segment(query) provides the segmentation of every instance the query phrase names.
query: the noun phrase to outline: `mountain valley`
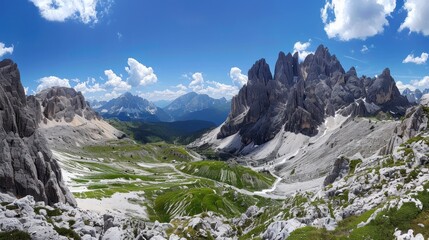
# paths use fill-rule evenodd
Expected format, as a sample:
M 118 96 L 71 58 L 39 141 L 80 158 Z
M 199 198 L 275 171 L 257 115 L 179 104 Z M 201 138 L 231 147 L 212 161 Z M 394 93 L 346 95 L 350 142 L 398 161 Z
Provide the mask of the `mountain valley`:
M 424 101 L 412 105 L 399 91 L 389 69 L 374 78 L 358 77 L 354 67 L 346 72 L 337 58 L 321 45 L 314 54 L 309 55 L 300 63 L 298 55 L 280 53 L 273 75 L 264 59 L 259 60 L 249 71 L 247 83 L 230 102 L 225 99 L 214 99 L 202 94 L 188 93 L 163 108 L 128 92 L 106 103 L 94 102 L 93 108 L 85 99 L 82 93 L 68 87 L 51 87 L 31 96 L 25 96 L 17 65 L 10 60 L 0 61 L 0 137 L 3 151 L 0 155 L 0 239 L 150 239 L 154 240 L 217 239 L 424 239 L 429 237 L 429 128 L 429 105 Z

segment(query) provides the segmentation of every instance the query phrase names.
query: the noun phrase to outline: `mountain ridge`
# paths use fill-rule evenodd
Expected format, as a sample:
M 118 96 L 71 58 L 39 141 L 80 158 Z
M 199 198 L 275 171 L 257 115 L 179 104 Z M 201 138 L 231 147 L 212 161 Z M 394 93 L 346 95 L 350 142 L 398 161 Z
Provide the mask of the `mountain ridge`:
M 116 118 L 123 121 L 138 120 L 149 121 L 165 121 L 167 122 L 172 120 L 171 117 L 160 108 L 151 102 L 146 99 L 134 95 L 129 92 L 126 92 L 120 96 L 109 101 L 96 109 L 95 110 L 102 116 L 106 118 Z
M 197 120 L 210 121 L 216 123 L 214 124 L 219 125 L 224 122 L 230 110 L 229 100 L 228 102 L 225 98 L 216 99 L 212 98 L 205 94 L 199 94 L 194 92 L 190 92 L 181 96 L 177 98 L 167 106 L 163 108 L 175 121 Z
M 302 63 L 298 63 L 298 54 L 285 54 L 281 52 L 277 61 L 274 76 L 271 73 L 269 66 L 263 58 L 257 61 L 248 72 L 249 81 L 232 100 L 230 113 L 227 121 L 223 124 L 217 137 L 221 140 L 238 132 L 244 147 L 250 143 L 261 144 L 271 140 L 283 128 L 287 131 L 312 136 L 316 135 L 318 126 L 329 116 L 333 116 L 337 112 L 342 115 L 365 116 L 373 115 L 381 111 L 390 113 L 396 116 L 404 115 L 406 108 L 411 105 L 399 92 L 388 68 L 383 71 L 377 78 L 357 77 L 356 69 L 352 67 L 346 73 L 335 55 L 330 54 L 328 49 L 321 44 L 314 54 L 309 54 Z
M 16 64 L 11 60 L 7 60 L 0 61 L 0 147 L 2 150 L 0 157 L 1 168 L 0 169 L 0 191 L 9 193 L 17 197 L 28 195 L 32 195 L 36 201 L 42 201 L 51 205 L 58 202 L 68 203 L 72 205 L 77 205 L 75 200 L 64 183 L 59 164 L 53 157 L 45 138 L 41 133 L 39 128 L 39 124 L 42 118 L 42 112 L 37 99 L 33 96 L 26 97 L 20 78 L 20 73 Z

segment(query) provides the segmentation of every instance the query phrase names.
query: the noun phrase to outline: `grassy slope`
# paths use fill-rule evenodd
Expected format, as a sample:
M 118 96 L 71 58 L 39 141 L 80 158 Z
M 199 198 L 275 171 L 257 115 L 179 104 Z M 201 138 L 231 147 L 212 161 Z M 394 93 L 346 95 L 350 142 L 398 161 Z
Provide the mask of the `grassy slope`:
M 237 217 L 247 210 L 247 208 L 256 204 L 263 205 L 267 201 L 259 197 L 249 196 L 238 193 L 230 188 L 221 184 L 214 179 L 204 178 L 196 176 L 180 174 L 173 168 L 171 163 L 174 158 L 180 164 L 185 164 L 192 160 L 186 149 L 181 146 L 164 143 L 136 144 L 126 140 L 119 140 L 98 145 L 84 146 L 79 153 L 80 158 L 70 162 L 78 169 L 87 169 L 87 173 L 74 180 L 75 184 L 86 186 L 87 190 L 83 192 L 75 192 L 74 195 L 78 198 L 96 198 L 109 197 L 115 193 L 144 192 L 145 202 L 137 202 L 147 207 L 150 220 L 167 221 L 176 216 L 186 216 L 211 211 L 230 217 Z M 254 186 L 269 187 L 275 179 L 271 176 L 257 173 L 247 168 L 239 166 L 229 166 L 222 162 L 206 162 L 201 164 L 216 165 L 218 170 L 221 166 L 237 174 L 242 174 L 246 176 L 251 176 L 248 183 L 254 181 L 259 183 Z M 160 167 L 147 168 L 137 165 L 140 163 L 155 164 L 160 163 Z
M 177 168 L 185 173 L 201 177 L 209 178 L 210 179 L 228 184 L 236 187 L 253 191 L 254 190 L 258 190 L 267 189 L 271 187 L 275 180 L 275 177 L 266 173 L 259 173 L 254 171 L 250 169 L 237 164 L 231 164 L 221 161 L 200 161 L 198 162 L 191 162 L 184 164 L 178 166 Z
M 154 208 L 160 220 L 168 222 L 175 216 L 190 216 L 209 211 L 212 211 L 220 214 L 226 217 L 236 217 L 245 212 L 247 208 L 253 205 L 257 202 L 257 199 L 253 197 L 240 194 L 234 194 L 233 190 L 227 191 L 217 188 L 207 188 L 200 188 L 182 189 L 168 192 L 156 198 Z

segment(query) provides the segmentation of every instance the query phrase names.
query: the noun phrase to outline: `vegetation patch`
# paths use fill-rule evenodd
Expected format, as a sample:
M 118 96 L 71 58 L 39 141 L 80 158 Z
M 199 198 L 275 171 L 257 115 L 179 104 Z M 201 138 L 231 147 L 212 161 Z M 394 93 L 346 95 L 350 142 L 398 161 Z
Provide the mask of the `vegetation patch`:
M 14 231 L 4 232 L 0 232 L 0 240 L 31 240 L 31 236 L 26 232 L 21 231 L 17 230 L 12 230 Z
M 54 225 L 54 228 L 57 233 L 62 236 L 64 236 L 70 239 L 77 240 L 81 240 L 81 237 L 74 231 L 70 229 L 65 228 L 61 228 L 57 227 Z
M 234 164 L 228 163 L 221 161 L 200 161 L 198 162 L 193 162 L 184 164 L 177 166 L 178 169 L 188 174 L 211 179 L 220 182 L 226 183 L 233 186 L 240 188 L 249 190 L 254 191 L 270 188 L 275 181 L 275 177 L 268 173 L 262 172 L 256 172 L 248 168 L 242 166 L 238 164 Z
M 247 210 L 247 208 L 256 203 L 255 199 L 249 196 L 240 196 L 241 194 L 234 196 L 234 193 L 230 192 L 223 194 L 221 189 L 205 188 L 191 188 L 189 189 L 180 189 L 167 192 L 157 197 L 154 203 L 154 208 L 158 220 L 165 222 L 169 222 L 173 218 L 177 216 L 191 216 L 210 211 L 218 213 L 226 217 L 235 217 Z
M 357 166 L 361 163 L 362 163 L 362 160 L 360 159 L 353 159 L 355 160 L 351 160 L 349 164 L 350 169 L 349 174 L 354 174 L 355 171 Z

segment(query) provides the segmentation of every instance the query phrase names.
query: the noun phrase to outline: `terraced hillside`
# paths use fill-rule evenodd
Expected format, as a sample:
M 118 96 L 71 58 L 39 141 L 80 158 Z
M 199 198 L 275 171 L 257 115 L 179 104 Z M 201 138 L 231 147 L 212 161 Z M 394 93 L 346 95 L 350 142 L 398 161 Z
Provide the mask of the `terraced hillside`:
M 59 159 L 67 182 L 81 207 L 91 209 L 95 206 L 106 205 L 106 209 L 99 207 L 93 210 L 103 211 L 109 208 L 116 210 L 117 214 L 123 214 L 141 217 L 149 220 L 168 221 L 176 217 L 193 215 L 211 211 L 230 217 L 240 216 L 250 206 L 266 202 L 262 197 L 249 195 L 235 191 L 235 187 L 251 190 L 259 190 L 271 187 L 275 178 L 266 173 L 259 173 L 238 165 L 229 165 L 223 162 L 213 162 L 209 161 L 199 162 L 198 155 L 181 146 L 164 143 L 138 144 L 131 140 L 125 140 L 107 141 L 102 144 L 86 146 L 66 152 L 54 151 L 54 155 Z M 194 175 L 178 169 L 187 165 L 195 167 L 207 165 L 211 168 L 203 174 Z M 231 177 L 225 178 L 221 176 L 225 171 Z
M 268 173 L 264 172 L 256 172 L 248 168 L 235 163 L 229 163 L 221 161 L 199 161 L 197 162 L 191 162 L 177 166 L 178 169 L 188 174 L 208 178 L 220 182 L 226 183 L 233 186 L 243 189 L 251 190 L 252 191 L 256 191 L 270 188 L 275 182 L 275 177 Z

